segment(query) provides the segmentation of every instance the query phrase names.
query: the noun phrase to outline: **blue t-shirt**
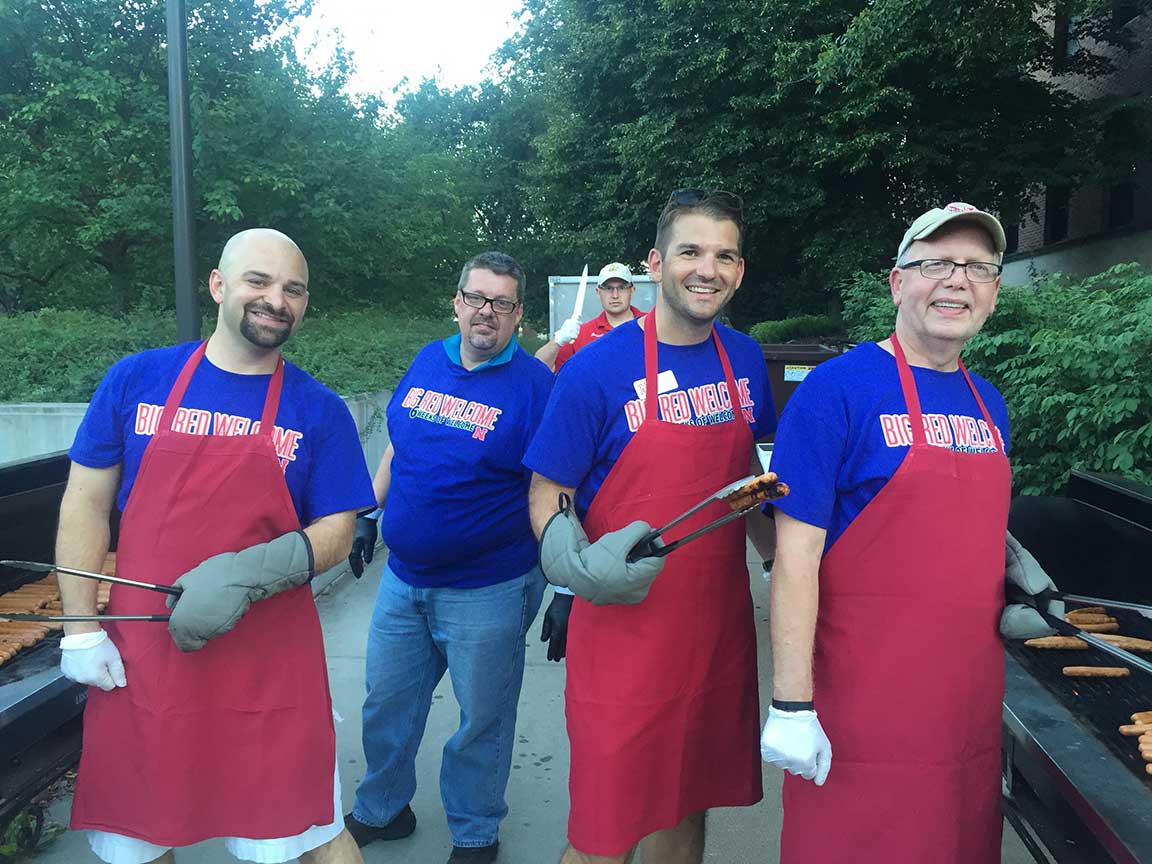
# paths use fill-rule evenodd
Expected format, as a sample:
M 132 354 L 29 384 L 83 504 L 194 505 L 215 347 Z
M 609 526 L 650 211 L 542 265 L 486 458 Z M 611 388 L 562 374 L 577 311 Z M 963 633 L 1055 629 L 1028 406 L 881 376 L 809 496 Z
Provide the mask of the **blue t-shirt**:
M 425 345 L 401 380 L 387 409 L 388 430 L 395 451 L 391 465 L 391 480 L 381 520 L 382 536 L 390 551 L 389 564 L 398 577 L 411 586 L 469 588 L 488 586 L 520 576 L 535 566 L 539 552 L 529 519 L 527 493 L 530 476 L 520 462 L 543 412 L 554 379 L 548 368 L 512 342 L 503 353 L 470 371 L 459 364 L 459 336 Z
M 560 370 L 543 420 L 525 458 L 525 466 L 560 485 L 576 487 L 575 510 L 582 516 L 644 417 L 645 403 L 641 396 L 645 388 L 643 331 L 635 320 L 617 327 L 577 353 Z M 691 346 L 658 344 L 660 419 L 680 423 L 711 425 L 732 421 L 733 414 L 723 370 L 712 339 Z M 776 427 L 776 414 L 768 380 L 766 364 L 759 344 L 745 335 L 718 324 L 717 329 L 732 366 L 743 419 L 749 423 L 754 440 L 770 434 Z
M 353 419 L 341 398 L 298 367 L 286 361 L 281 398 L 275 423 L 275 443 L 298 519 L 305 526 L 326 515 L 374 506 L 371 480 Z M 163 413 L 164 405 L 179 373 L 199 343 L 193 342 L 141 352 L 118 361 L 106 374 L 90 402 L 69 454 L 73 461 L 90 468 L 106 468 L 122 463 L 122 478 L 116 506 L 125 509 L 145 449 Z M 174 431 L 202 435 L 245 435 L 258 428 L 271 375 L 241 375 L 224 371 L 203 357 L 192 378 L 173 424 Z
M 876 343 L 865 343 L 816 367 L 792 395 L 783 411 L 772 454 L 772 470 L 791 487 L 789 496 L 774 503 L 778 509 L 799 520 L 827 530 L 826 551 L 889 481 L 909 451 L 911 432 L 895 359 Z M 981 457 L 999 451 L 1002 437 L 1006 454 L 1009 441 L 1008 413 L 1003 398 L 991 384 L 974 373 L 971 377 L 999 434 L 991 433 L 961 371 L 945 372 L 913 366 L 912 370 L 918 394 L 928 443 Z

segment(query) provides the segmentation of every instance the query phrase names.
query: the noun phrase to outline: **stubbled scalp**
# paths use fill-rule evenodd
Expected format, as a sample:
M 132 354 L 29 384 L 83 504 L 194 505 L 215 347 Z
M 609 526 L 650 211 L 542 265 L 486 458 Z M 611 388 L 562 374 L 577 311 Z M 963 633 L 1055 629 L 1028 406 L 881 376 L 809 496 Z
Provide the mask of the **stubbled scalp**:
M 306 258 L 295 242 L 285 234 L 275 229 L 267 228 L 253 228 L 238 232 L 228 240 L 223 248 L 217 268 L 223 273 L 227 274 L 232 272 L 243 252 L 251 242 L 274 240 L 291 247 L 299 257 L 304 269 L 304 275 L 307 280 L 308 270 Z

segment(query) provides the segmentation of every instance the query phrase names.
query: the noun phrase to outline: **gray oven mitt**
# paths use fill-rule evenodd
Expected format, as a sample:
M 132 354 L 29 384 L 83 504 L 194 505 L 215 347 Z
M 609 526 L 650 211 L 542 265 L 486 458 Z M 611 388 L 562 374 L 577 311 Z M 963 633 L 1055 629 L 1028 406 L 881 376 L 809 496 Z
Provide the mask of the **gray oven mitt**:
M 630 563 L 626 560 L 629 553 L 652 529 L 646 522 L 636 521 L 621 529 L 604 535 L 594 543 L 590 543 L 582 526 L 572 510 L 570 499 L 563 493 L 560 497 L 560 509 L 549 521 L 542 532 L 540 544 L 540 567 L 548 581 L 554 585 L 568 588 L 576 595 L 595 605 L 639 603 L 645 598 L 653 581 L 665 565 L 662 557 L 646 557 Z
M 167 597 L 167 604 L 172 611 L 168 629 L 176 645 L 184 652 L 197 651 L 211 639 L 229 632 L 254 602 L 310 582 L 314 575 L 314 564 L 311 544 L 301 529 L 237 552 L 219 554 L 206 560 L 176 580 L 174 585 L 182 590 L 181 595 Z
M 1039 594 L 1048 589 L 1057 590 L 1051 579 L 1036 559 L 1008 532 L 1006 538 L 1006 552 L 1005 579 L 1008 584 L 1031 596 Z M 1025 604 L 1007 604 L 1002 613 L 1000 623 L 1000 633 L 1008 639 L 1026 639 L 1052 635 L 1055 631 L 1049 626 L 1035 609 Z M 1049 614 L 1062 618 L 1064 614 L 1064 602 L 1059 600 L 1041 600 L 1040 602 Z

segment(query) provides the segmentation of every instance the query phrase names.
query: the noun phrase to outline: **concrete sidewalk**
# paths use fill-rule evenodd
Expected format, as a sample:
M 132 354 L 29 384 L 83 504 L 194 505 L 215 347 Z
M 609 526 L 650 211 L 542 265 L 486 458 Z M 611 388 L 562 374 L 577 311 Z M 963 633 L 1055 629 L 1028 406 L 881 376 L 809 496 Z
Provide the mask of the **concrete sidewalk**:
M 567 782 L 568 746 L 563 713 L 564 665 L 548 662 L 539 637 L 539 619 L 529 633 L 525 679 L 520 705 L 517 740 L 507 798 L 510 812 L 501 829 L 500 864 L 555 864 L 564 845 L 568 804 Z M 334 706 L 343 719 L 337 726 L 338 754 L 345 813 L 350 807 L 364 768 L 360 739 L 366 633 L 383 564 L 381 553 L 358 582 L 349 575 L 328 586 L 317 598 L 325 634 Z M 439 797 L 440 750 L 458 724 L 458 711 L 447 675 L 436 692 L 417 766 L 420 782 L 412 806 L 419 820 L 416 832 L 407 840 L 373 843 L 363 850 L 366 864 L 444 864 L 452 845 Z M 755 807 L 712 811 L 709 817 L 706 861 L 733 864 L 776 864 L 781 823 L 779 770 L 764 771 L 765 800 Z M 766 586 L 757 559 L 749 561 L 760 646 L 762 717 L 770 697 Z M 78 864 L 95 861 L 83 836 L 69 831 L 32 859 L 40 864 Z M 233 860 L 216 840 L 180 851 L 180 864 L 220 864 Z M 1005 826 L 1003 864 L 1023 864 L 1032 860 L 1009 827 Z M 70 798 L 55 803 L 50 816 L 66 824 Z

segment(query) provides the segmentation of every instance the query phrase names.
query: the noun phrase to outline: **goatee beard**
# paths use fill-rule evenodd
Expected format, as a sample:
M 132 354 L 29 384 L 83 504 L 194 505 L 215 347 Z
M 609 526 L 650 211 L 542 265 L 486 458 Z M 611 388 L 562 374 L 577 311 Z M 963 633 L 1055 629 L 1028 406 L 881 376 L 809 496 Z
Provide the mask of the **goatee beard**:
M 247 313 L 255 307 L 247 307 L 240 323 L 240 333 L 251 343 L 262 348 L 278 348 L 290 337 L 292 330 L 292 321 L 290 316 L 284 321 L 289 325 L 285 328 L 266 328 L 248 318 Z M 275 315 L 276 313 L 269 309 L 261 307 L 260 311 Z

